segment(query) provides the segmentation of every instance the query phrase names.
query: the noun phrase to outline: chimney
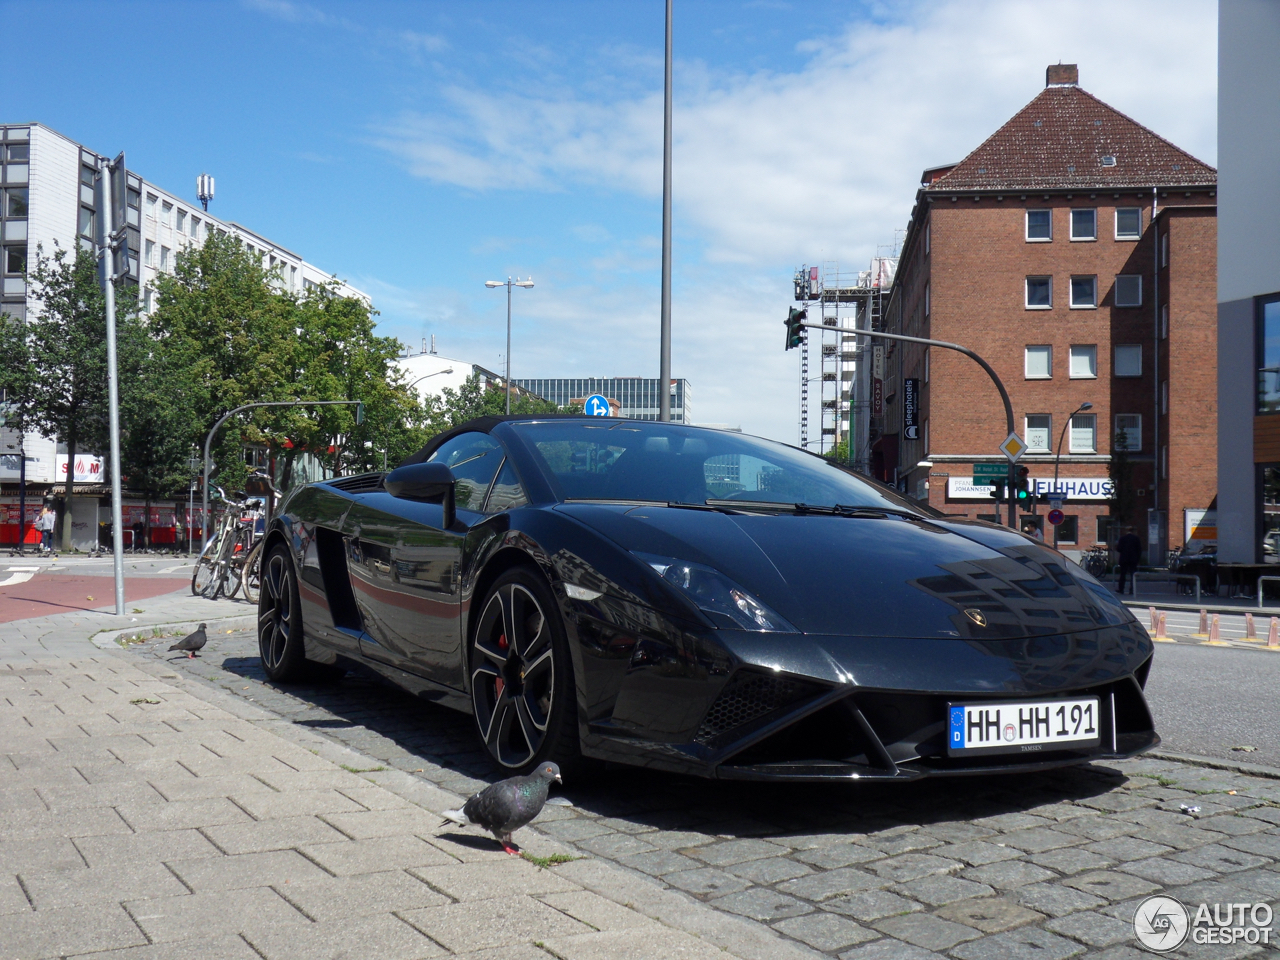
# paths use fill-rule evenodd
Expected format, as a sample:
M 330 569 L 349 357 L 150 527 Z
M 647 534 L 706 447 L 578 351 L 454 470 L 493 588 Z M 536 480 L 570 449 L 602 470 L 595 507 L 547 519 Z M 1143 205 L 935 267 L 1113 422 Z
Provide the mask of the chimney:
M 1046 73 L 1046 86 L 1078 86 L 1078 68 L 1076 64 L 1060 64 L 1048 66 Z

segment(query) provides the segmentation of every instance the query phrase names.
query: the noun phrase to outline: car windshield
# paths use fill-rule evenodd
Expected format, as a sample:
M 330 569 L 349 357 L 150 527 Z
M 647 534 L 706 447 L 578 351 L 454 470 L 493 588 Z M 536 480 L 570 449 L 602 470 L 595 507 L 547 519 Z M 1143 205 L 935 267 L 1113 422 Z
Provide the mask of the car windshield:
M 717 501 L 835 507 L 867 507 L 928 513 L 932 511 L 815 455 L 764 439 L 710 429 L 643 421 L 617 421 L 564 420 L 515 422 L 511 425 L 540 458 L 545 472 L 557 483 L 562 500 L 640 501 L 697 504 Z

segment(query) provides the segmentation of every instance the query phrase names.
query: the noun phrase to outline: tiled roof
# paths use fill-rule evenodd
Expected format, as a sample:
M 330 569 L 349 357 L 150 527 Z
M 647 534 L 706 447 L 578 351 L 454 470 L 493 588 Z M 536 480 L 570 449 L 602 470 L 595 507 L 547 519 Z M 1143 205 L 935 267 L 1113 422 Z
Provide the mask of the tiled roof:
M 1215 184 L 1217 171 L 1075 85 L 1048 86 L 1037 97 L 950 171 L 928 183 L 928 192 L 970 190 L 1105 189 L 1159 186 L 1174 187 Z M 1104 158 L 1114 158 L 1114 165 L 1104 165 Z

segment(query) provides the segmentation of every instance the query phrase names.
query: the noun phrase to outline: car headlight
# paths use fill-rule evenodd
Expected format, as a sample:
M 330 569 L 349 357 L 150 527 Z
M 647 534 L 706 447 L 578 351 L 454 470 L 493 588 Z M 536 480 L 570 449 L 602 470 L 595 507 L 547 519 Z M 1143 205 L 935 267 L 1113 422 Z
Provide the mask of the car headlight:
M 799 631 L 777 613 L 718 571 L 707 566 L 673 558 L 634 552 L 636 556 L 651 567 L 662 578 L 680 589 L 719 626 L 757 631 L 798 633 Z

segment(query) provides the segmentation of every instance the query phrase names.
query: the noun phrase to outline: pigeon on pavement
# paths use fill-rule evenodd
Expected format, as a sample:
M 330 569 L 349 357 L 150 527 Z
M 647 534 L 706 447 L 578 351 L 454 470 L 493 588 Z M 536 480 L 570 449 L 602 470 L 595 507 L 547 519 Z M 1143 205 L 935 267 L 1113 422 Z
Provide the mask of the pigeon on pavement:
M 207 641 L 206 628 L 207 624 L 201 623 L 198 629 L 170 647 L 168 651 L 186 651 L 189 658 L 194 658 L 197 651 L 205 645 Z
M 507 854 L 518 855 L 520 851 L 512 843 L 512 832 L 530 823 L 540 812 L 547 800 L 549 787 L 552 781 L 563 783 L 557 764 L 549 762 L 543 764 L 529 776 L 515 777 L 494 783 L 468 799 L 461 809 L 442 812 L 446 823 L 451 822 L 460 825 L 473 824 L 489 831 L 499 840 Z

